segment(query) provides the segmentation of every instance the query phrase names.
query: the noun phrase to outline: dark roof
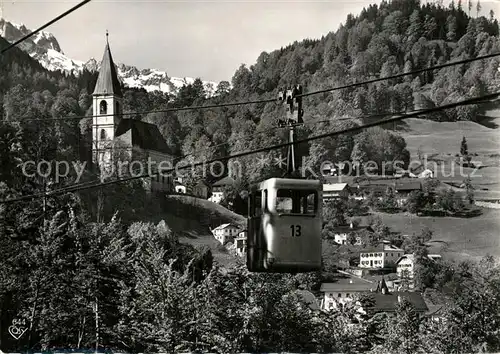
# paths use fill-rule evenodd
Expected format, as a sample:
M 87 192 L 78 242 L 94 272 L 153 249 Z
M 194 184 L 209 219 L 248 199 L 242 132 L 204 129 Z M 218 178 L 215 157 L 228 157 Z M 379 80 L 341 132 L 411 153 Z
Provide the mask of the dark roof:
M 418 179 L 412 178 L 399 178 L 395 179 L 393 178 L 391 179 L 384 179 L 364 180 L 359 183 L 359 188 L 365 190 L 372 190 L 376 192 L 385 192 L 388 187 L 394 188 L 398 191 L 404 191 L 421 190 L 421 183 Z
M 380 244 L 376 246 L 371 246 L 364 248 L 358 252 L 361 252 L 359 253 L 380 252 L 384 252 L 384 245 L 382 244 Z
M 101 64 L 97 81 L 93 94 L 95 95 L 104 94 L 113 94 L 122 97 L 122 92 L 115 65 L 112 59 L 112 56 L 110 51 L 109 44 L 106 44 L 103 57 Z
M 394 186 L 395 180 L 396 179 L 374 179 L 370 180 L 364 180 L 359 183 L 360 187 L 366 187 L 371 186 L 369 187 L 378 186 L 383 186 L 386 188 L 389 186 Z
M 393 292 L 385 294 L 377 293 L 370 293 L 370 297 L 375 301 L 373 306 L 365 308 L 368 310 L 371 310 L 377 312 L 393 312 L 397 309 L 399 300 L 398 297 L 404 298 L 408 300 L 415 308 L 416 312 L 427 312 L 428 308 L 421 294 L 416 292 Z
M 421 182 L 417 180 L 412 179 L 410 180 L 405 180 L 397 181 L 395 184 L 395 189 L 398 191 L 406 191 L 419 190 L 423 187 L 421 187 Z
M 370 184 L 372 185 L 367 184 L 365 185 L 360 185 L 359 188 L 360 191 L 366 191 L 370 192 L 372 191 L 376 193 L 386 193 L 388 185 Z
M 360 253 L 377 252 L 403 252 L 403 250 L 391 244 L 390 242 L 386 241 L 381 241 L 383 242 L 379 242 L 376 246 L 370 246 L 360 250 Z
M 168 146 L 165 140 L 158 129 L 156 125 L 132 119 L 122 119 L 119 123 L 115 134 L 118 138 L 130 131 L 131 132 L 132 146 L 136 146 L 142 149 L 156 151 L 173 156 L 171 149 Z
M 233 185 L 237 182 L 234 179 L 228 176 L 226 176 L 213 184 L 213 186 L 222 186 Z
M 335 282 L 323 283 L 321 285 L 320 292 L 354 292 L 358 291 L 363 292 L 373 290 L 376 288 L 377 284 L 360 278 L 352 277 L 348 277 L 344 278 L 338 278 Z

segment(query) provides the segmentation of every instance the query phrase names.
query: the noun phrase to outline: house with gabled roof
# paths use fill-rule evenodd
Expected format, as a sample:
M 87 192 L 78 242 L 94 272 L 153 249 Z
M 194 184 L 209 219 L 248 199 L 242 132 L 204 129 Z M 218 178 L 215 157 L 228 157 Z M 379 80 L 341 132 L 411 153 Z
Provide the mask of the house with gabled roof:
M 243 230 L 239 231 L 238 235 L 235 239 L 235 243 L 236 253 L 240 256 L 242 257 L 246 255 L 247 249 L 247 243 L 248 233 L 247 228 Z
M 387 188 L 394 190 L 396 199 L 399 206 L 403 205 L 411 192 L 422 190 L 422 181 L 415 178 L 387 178 L 383 179 L 372 179 L 361 181 L 358 185 L 358 194 L 364 198 L 371 193 L 376 197 L 379 198 L 383 197 L 387 192 Z
M 196 196 L 203 199 L 208 199 L 211 195 L 211 187 L 208 183 L 203 180 L 200 180 L 194 185 L 192 189 L 192 193 Z
M 224 245 L 229 242 L 233 242 L 233 241 L 239 233 L 240 229 L 238 226 L 231 223 L 227 223 L 220 225 L 211 231 L 216 239 L 223 245 Z
M 348 199 L 350 194 L 350 189 L 347 183 L 324 183 L 323 186 L 323 198 L 324 200 L 335 199 Z
M 422 184 L 420 180 L 410 179 L 403 179 L 397 180 L 394 184 L 394 189 L 396 193 L 396 200 L 399 206 L 403 206 L 408 198 L 409 194 L 413 192 L 422 190 Z
M 359 267 L 362 268 L 371 268 L 369 269 L 385 268 L 393 264 L 404 254 L 403 250 L 393 245 L 388 242 L 380 242 L 377 246 L 373 247 L 368 247 L 360 251 L 360 260 Z
M 396 262 L 396 268 L 398 277 L 403 278 L 413 279 L 414 277 L 415 269 L 417 261 L 414 254 L 405 254 L 399 258 Z M 427 258 L 432 261 L 440 260 L 442 255 L 434 254 L 427 254 Z
M 347 303 L 353 301 L 359 294 L 372 291 L 376 288 L 377 284 L 371 281 L 359 277 L 349 276 L 336 278 L 333 282 L 322 283 L 320 290 L 323 295 L 321 302 L 321 308 L 326 310 L 337 309 L 343 306 Z
M 375 232 L 370 225 L 361 223 L 357 224 L 351 222 L 347 225 L 339 225 L 334 227 L 332 231 L 333 232 L 334 242 L 340 245 L 348 244 L 349 233 L 355 233 L 355 241 L 354 245 L 358 245 L 358 246 L 362 244 L 362 239 L 357 233 L 364 230 L 370 232 Z
M 223 200 L 225 196 L 224 193 L 225 189 L 230 186 L 235 186 L 236 182 L 232 177 L 228 176 L 225 177 L 219 180 L 212 185 L 212 193 L 209 199 L 208 200 L 215 203 L 219 203 Z

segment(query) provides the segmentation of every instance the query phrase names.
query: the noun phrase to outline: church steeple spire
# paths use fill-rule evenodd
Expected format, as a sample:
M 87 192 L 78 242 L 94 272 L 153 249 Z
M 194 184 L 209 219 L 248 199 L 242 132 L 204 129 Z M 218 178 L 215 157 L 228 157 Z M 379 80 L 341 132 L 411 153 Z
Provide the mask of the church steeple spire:
M 107 166 L 112 159 L 112 142 L 114 139 L 117 128 L 121 120 L 122 112 L 122 100 L 123 98 L 120 83 L 118 79 L 117 70 L 113 61 L 109 47 L 108 36 L 108 31 L 106 31 L 106 44 L 97 82 L 93 94 L 93 121 L 92 128 L 93 134 L 92 155 L 93 162 L 99 164 L 100 167 Z
M 108 31 L 106 31 L 106 44 L 97 82 L 94 90 L 93 95 L 115 95 L 122 98 L 121 86 L 118 77 L 116 68 L 112 58 L 111 51 L 110 51 L 108 38 L 109 36 Z

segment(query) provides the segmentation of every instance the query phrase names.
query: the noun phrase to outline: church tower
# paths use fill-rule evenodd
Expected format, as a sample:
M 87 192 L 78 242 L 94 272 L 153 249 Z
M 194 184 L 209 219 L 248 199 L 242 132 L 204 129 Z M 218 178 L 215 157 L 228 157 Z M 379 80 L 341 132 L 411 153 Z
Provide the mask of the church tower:
M 109 164 L 112 154 L 112 142 L 115 137 L 116 130 L 121 118 L 122 112 L 122 101 L 123 97 L 115 65 L 113 61 L 109 46 L 108 38 L 108 34 L 106 31 L 106 44 L 96 85 L 93 94 L 93 107 L 92 140 L 92 161 L 102 166 L 102 163 Z

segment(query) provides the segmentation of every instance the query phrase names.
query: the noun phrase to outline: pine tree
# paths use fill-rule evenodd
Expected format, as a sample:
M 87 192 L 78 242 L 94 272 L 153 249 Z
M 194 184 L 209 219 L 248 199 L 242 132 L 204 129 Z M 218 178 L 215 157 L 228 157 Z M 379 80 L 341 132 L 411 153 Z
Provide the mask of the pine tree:
M 422 29 L 419 10 L 415 9 L 412 13 L 410 17 L 410 22 L 409 26 L 407 30 L 407 36 L 413 40 L 411 41 L 416 41 L 420 38 L 422 33 Z
M 430 15 L 426 15 L 424 24 L 425 34 L 427 38 L 431 40 L 434 39 L 434 36 L 438 28 L 438 26 L 435 18 Z
M 389 352 L 403 353 L 408 354 L 413 353 L 417 353 L 422 346 L 420 335 L 420 325 L 421 321 L 415 310 L 414 306 L 406 299 L 402 298 L 398 306 L 395 319 L 386 322 L 387 335 L 384 345 L 385 349 Z
M 394 189 L 392 187 L 388 187 L 382 201 L 384 207 L 389 209 L 398 207 L 397 206 L 397 203 Z
M 466 193 L 466 197 L 470 205 L 474 203 L 474 190 L 470 176 L 467 176 L 463 183 L 465 185 Z
M 465 136 L 464 136 L 461 143 L 460 154 L 464 157 L 468 156 L 468 147 L 467 142 Z
M 455 16 L 451 15 L 449 15 L 446 22 L 447 31 L 446 36 L 449 41 L 454 41 L 456 40 L 457 32 L 457 21 Z

